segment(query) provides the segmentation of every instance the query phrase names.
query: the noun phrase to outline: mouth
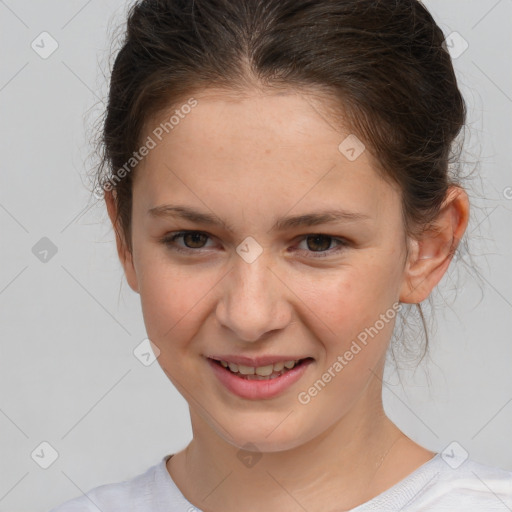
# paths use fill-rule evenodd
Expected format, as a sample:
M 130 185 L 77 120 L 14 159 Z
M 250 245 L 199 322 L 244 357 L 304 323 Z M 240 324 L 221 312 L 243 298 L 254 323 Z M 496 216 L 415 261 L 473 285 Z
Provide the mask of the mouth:
M 300 359 L 279 361 L 260 366 L 250 366 L 242 364 L 238 364 L 221 359 L 207 358 L 218 366 L 229 372 L 240 379 L 249 380 L 261 381 L 277 379 L 291 371 L 296 369 L 313 361 L 313 358 L 309 357 Z
M 288 390 L 302 378 L 308 370 L 308 368 L 315 360 L 311 357 L 292 359 L 286 359 L 290 356 L 281 357 L 277 356 L 254 358 L 250 358 L 238 356 L 215 356 L 205 358 L 218 382 L 231 393 L 244 399 L 253 400 L 266 400 L 276 398 Z M 247 366 L 252 364 L 257 366 Z

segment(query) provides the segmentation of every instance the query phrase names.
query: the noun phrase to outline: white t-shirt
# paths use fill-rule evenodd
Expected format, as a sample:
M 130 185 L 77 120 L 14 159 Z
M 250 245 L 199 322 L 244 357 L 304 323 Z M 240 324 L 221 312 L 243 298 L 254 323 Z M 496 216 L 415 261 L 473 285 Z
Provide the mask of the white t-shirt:
M 387 512 L 457 512 L 506 512 L 512 510 L 512 472 L 478 463 L 468 459 L 458 465 L 464 459 L 448 459 L 450 466 L 443 458 L 442 454 L 438 453 L 429 461 L 425 463 L 404 479 L 371 500 L 355 508 L 350 512 L 366 512 L 370 511 Z M 151 467 L 144 473 L 122 482 L 102 485 L 91 490 L 84 495 L 66 502 L 49 512 L 202 512 L 185 498 L 172 479 L 166 468 L 166 460 L 173 455 L 166 455 L 159 463 Z

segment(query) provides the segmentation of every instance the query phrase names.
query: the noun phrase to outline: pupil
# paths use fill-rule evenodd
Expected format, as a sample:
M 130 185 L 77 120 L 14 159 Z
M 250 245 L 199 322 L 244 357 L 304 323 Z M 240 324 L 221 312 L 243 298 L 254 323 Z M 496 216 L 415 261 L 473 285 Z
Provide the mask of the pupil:
M 324 235 L 317 235 L 313 236 L 309 236 L 308 239 L 308 248 L 311 249 L 310 243 L 309 242 L 312 240 L 316 241 L 313 243 L 315 244 L 320 240 L 322 240 L 327 243 L 321 244 L 322 243 L 318 244 L 321 246 L 323 245 L 324 246 L 320 248 L 320 252 L 321 251 L 329 249 L 330 243 L 330 237 L 328 237 Z
M 184 242 L 185 240 L 187 246 L 190 246 L 189 242 L 190 238 L 193 238 L 195 241 L 192 242 L 192 247 L 190 248 L 198 248 L 197 246 L 194 246 L 194 243 L 197 243 L 197 237 L 204 237 L 205 235 L 198 233 L 189 233 L 184 236 Z M 200 245 L 199 248 L 203 246 Z

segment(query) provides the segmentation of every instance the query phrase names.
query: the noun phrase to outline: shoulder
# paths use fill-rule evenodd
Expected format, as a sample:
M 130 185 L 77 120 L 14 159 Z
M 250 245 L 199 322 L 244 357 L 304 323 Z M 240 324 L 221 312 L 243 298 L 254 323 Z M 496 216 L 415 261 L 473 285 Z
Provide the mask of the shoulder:
M 451 456 L 439 453 L 397 484 L 368 502 L 356 507 L 352 512 L 394 512 L 398 510 L 406 512 L 502 512 L 512 509 L 512 472 L 480 463 L 454 455 L 452 450 Z
M 160 475 L 164 462 L 160 461 L 159 463 L 151 467 L 144 472 L 128 480 L 101 485 L 90 490 L 81 496 L 69 500 L 54 508 L 49 512 L 125 512 L 129 510 L 135 512 L 148 512 L 160 509 L 156 505 L 155 500 L 161 500 L 162 488 L 162 479 Z
M 422 510 L 449 511 L 500 511 L 512 509 L 512 471 L 486 465 L 469 459 L 467 460 L 447 457 L 443 454 L 438 454 L 432 461 L 432 463 L 424 467 L 422 486 L 418 488 L 416 494 L 405 509 L 418 511 Z

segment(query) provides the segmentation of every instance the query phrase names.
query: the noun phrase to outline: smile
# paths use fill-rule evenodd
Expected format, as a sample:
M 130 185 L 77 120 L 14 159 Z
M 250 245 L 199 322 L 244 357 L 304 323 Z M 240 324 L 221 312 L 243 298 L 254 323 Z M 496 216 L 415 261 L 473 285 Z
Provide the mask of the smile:
M 285 373 L 289 370 L 295 367 L 295 366 L 300 360 L 291 360 L 267 365 L 263 366 L 253 367 L 242 365 L 238 365 L 234 363 L 229 363 L 221 359 L 220 363 L 223 367 L 228 368 L 231 372 L 249 380 L 267 380 L 276 378 Z
M 301 378 L 314 359 L 310 357 L 302 359 L 280 361 L 262 366 L 248 366 L 219 359 L 207 358 L 209 364 L 218 380 L 232 393 L 240 397 L 248 399 L 269 399 L 275 397 L 291 386 Z

